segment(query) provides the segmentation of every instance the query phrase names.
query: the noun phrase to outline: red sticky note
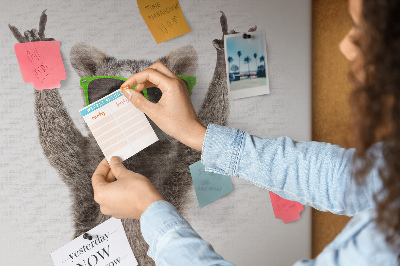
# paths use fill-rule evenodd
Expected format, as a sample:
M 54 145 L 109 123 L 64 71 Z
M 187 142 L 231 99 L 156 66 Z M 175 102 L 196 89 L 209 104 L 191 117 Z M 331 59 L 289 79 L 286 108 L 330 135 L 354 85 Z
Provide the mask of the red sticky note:
M 298 202 L 292 201 L 287 200 L 277 195 L 270 191 L 270 196 L 275 216 L 278 219 L 282 219 L 285 223 L 289 223 L 297 220 L 300 219 L 300 213 L 304 210 L 304 206 Z
M 17 43 L 14 47 L 15 51 L 20 68 L 23 79 L 25 83 L 33 83 L 36 90 L 60 88 L 60 81 L 66 79 L 66 74 L 60 51 L 60 42 L 56 41 L 37 41 L 39 42 Z

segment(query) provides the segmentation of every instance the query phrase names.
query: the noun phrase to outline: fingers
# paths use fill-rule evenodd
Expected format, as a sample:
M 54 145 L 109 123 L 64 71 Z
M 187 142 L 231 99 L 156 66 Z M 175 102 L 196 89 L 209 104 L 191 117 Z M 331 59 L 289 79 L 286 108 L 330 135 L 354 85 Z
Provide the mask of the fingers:
M 47 21 L 47 15 L 45 13 L 47 9 L 45 9 L 42 13 L 40 18 L 39 27 L 39 33 L 38 33 L 40 40 L 45 40 L 45 33 L 44 35 L 45 28 Z
M 27 42 L 27 39 L 23 36 L 22 35 L 16 27 L 9 24 L 10 25 L 8 25 L 15 38 L 16 38 L 19 43 L 23 43 Z
M 160 61 L 157 61 L 157 62 L 148 67 L 149 68 L 156 70 L 161 73 L 171 78 L 177 78 L 177 76 L 166 66 Z
M 148 68 L 153 69 L 161 73 L 170 78 L 174 79 L 178 79 L 178 77 L 165 65 L 160 61 L 158 61 L 156 62 L 148 67 Z M 143 91 L 145 89 L 152 87 L 156 87 L 158 86 L 149 81 L 147 81 L 143 83 L 138 83 L 135 88 L 135 90 L 139 91 Z M 123 84 L 124 85 L 120 87 L 122 87 L 125 85 Z
M 160 89 L 163 94 L 168 88 L 174 88 L 178 86 L 181 86 L 183 82 L 166 66 L 159 61 L 150 66 L 145 70 L 141 72 L 135 74 L 128 78 L 121 86 L 121 91 L 131 102 L 137 108 L 148 115 L 152 119 L 153 114 L 155 114 L 156 110 L 159 106 L 151 102 L 144 97 L 140 92 L 148 88 L 152 87 L 156 87 Z M 135 91 L 128 88 L 131 88 L 136 85 Z
M 30 31 L 26 30 L 24 33 L 25 38 L 27 41 L 28 42 L 32 41 L 31 40 Z
M 40 37 L 39 37 L 37 29 L 32 29 L 31 32 L 32 37 L 32 41 L 41 41 Z
M 138 91 L 131 89 L 125 89 L 121 91 L 124 95 L 136 108 L 145 113 L 151 118 L 153 113 L 157 107 L 156 105 L 148 100 Z
M 40 39 L 38 35 L 38 31 L 35 29 L 31 29 L 33 30 L 28 30 L 24 32 L 24 34 L 26 38 L 28 41 L 29 42 L 41 41 L 40 40 Z
M 222 29 L 223 34 L 226 35 L 228 34 L 228 28 L 226 16 L 224 13 L 225 12 L 220 11 L 222 14 L 220 18 L 220 22 Z
M 45 34 L 44 34 L 46 22 L 47 22 L 47 15 L 45 14 L 46 10 L 44 10 L 41 15 L 39 25 L 39 31 L 35 30 L 37 29 L 28 30 L 24 32 L 24 36 L 20 33 L 16 27 L 9 24 L 9 27 L 15 38 L 21 43 L 31 42 L 40 41 L 52 41 L 55 39 L 51 38 L 45 38 Z
M 142 83 L 140 83 L 136 85 L 135 90 L 140 91 L 142 91 L 148 88 L 152 87 L 156 87 L 155 85 L 150 82 L 146 81 L 148 82 Z
M 121 159 L 119 157 L 115 156 L 113 156 L 110 160 L 110 164 L 111 170 L 114 176 L 118 179 L 123 178 L 125 177 L 124 172 L 128 171 L 122 163 Z
M 95 190 L 99 186 L 107 184 L 106 179 L 107 176 L 109 171 L 110 171 L 110 167 L 106 159 L 103 159 L 98 166 L 95 171 L 92 177 L 92 185 Z
M 173 80 L 171 78 L 156 70 L 151 68 L 147 68 L 147 69 L 141 72 L 135 74 L 128 78 L 121 86 L 121 88 L 128 86 L 131 88 L 137 84 L 149 82 L 155 85 L 154 86 L 154 87 L 158 87 L 163 93 L 167 87 L 172 84 Z
M 106 181 L 106 182 L 110 183 L 114 181 L 115 181 L 116 178 L 115 177 L 113 173 L 111 172 L 113 171 L 109 171 L 105 179 Z

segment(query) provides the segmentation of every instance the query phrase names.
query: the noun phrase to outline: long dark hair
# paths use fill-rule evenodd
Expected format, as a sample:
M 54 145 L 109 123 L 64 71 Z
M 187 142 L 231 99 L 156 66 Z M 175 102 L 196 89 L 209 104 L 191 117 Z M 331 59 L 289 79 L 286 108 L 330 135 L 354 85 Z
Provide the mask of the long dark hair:
M 375 219 L 380 230 L 386 237 L 387 244 L 400 251 L 400 18 L 400 0 L 363 0 L 361 33 L 359 38 L 355 42 L 360 49 L 363 58 L 360 66 L 354 66 L 350 74 L 354 89 L 351 95 L 350 101 L 352 108 L 354 121 L 353 126 L 357 143 L 357 149 L 355 160 L 362 163 L 355 169 L 354 174 L 356 181 L 360 184 L 365 180 L 366 176 L 374 165 L 376 158 L 367 151 L 376 141 L 382 141 L 382 157 L 385 165 L 378 170 L 383 186 L 382 190 L 375 195 L 377 215 Z M 364 77 L 360 79 L 356 72 L 361 69 Z

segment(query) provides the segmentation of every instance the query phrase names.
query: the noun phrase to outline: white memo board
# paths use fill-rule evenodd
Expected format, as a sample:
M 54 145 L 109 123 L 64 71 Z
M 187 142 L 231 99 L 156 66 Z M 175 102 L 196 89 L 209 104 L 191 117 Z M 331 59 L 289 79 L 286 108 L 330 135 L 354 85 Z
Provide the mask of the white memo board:
M 311 0 L 292 1 L 288 0 L 226 0 L 179 0 L 182 10 L 192 32 L 158 45 L 157 45 L 144 23 L 137 8 L 136 0 L 107 1 L 17 0 L 11 2 L 2 0 L 0 4 L 0 62 L 1 97 L 0 126 L 1 137 L 0 144 L 0 256 L 4 265 L 52 265 L 50 253 L 70 240 L 73 233 L 69 194 L 67 188 L 45 158 L 39 143 L 33 107 L 33 85 L 23 83 L 13 47 L 16 41 L 7 27 L 9 22 L 22 31 L 37 27 L 42 10 L 47 9 L 48 20 L 45 35 L 61 41 L 61 52 L 67 72 L 67 80 L 61 82 L 60 93 L 71 117 L 81 131 L 85 132 L 84 123 L 77 111 L 83 107 L 79 86 L 79 78 L 70 65 L 69 53 L 73 45 L 83 40 L 120 59 L 145 59 L 154 60 L 183 45 L 192 44 L 199 54 L 199 67 L 196 75 L 197 83 L 191 98 L 197 111 L 214 73 L 216 53 L 211 40 L 221 38 L 222 34 L 219 24 L 220 9 L 227 15 L 229 30 L 245 31 L 255 25 L 266 34 L 271 94 L 231 101 L 228 125 L 262 137 L 275 137 L 286 135 L 296 140 L 311 141 Z M 311 210 L 307 206 L 299 221 L 288 224 L 274 218 L 268 192 L 242 180 L 232 178 L 234 191 L 227 196 L 200 210 L 193 192 L 189 217 L 190 223 L 204 239 L 211 242 L 215 250 L 228 260 L 238 265 L 292 265 L 295 261 L 311 257 Z

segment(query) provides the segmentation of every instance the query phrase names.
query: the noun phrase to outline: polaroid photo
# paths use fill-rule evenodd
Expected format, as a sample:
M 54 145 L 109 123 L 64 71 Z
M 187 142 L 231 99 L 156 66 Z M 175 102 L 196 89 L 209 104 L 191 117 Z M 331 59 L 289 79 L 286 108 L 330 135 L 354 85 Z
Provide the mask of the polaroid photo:
M 225 57 L 227 77 L 228 93 L 230 99 L 237 99 L 260 95 L 270 94 L 269 83 L 266 44 L 266 36 L 265 32 L 248 32 L 224 36 Z

